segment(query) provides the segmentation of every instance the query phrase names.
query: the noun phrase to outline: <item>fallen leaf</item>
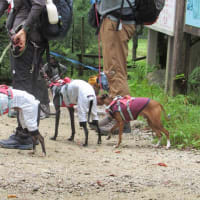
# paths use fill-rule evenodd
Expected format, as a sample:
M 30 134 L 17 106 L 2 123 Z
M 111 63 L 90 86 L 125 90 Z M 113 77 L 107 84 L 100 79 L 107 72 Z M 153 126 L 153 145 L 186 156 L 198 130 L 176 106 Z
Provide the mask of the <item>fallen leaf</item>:
M 117 151 L 114 153 L 121 153 L 121 151 Z
M 113 177 L 117 176 L 115 174 L 110 174 L 109 176 Z
M 6 197 L 10 198 L 17 198 L 17 195 L 13 194 L 11 194 Z
M 168 166 L 164 163 L 158 163 L 157 165 L 165 167 L 166 167 Z

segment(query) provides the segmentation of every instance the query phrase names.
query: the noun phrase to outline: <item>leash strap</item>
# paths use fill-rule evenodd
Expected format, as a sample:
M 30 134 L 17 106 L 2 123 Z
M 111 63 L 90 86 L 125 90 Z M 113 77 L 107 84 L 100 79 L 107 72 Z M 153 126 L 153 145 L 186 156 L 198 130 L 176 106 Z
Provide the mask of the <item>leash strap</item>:
M 11 114 L 11 105 L 12 99 L 13 97 L 12 92 L 10 88 L 8 88 L 8 115 L 10 118 Z

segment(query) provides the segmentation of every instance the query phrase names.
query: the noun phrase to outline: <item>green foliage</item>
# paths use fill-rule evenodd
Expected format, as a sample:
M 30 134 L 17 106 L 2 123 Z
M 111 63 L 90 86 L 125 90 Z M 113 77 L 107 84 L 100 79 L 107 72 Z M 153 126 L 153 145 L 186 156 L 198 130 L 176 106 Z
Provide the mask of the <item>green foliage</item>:
M 199 97 L 200 91 L 200 67 L 196 67 L 191 73 L 188 78 L 188 88 L 190 96 L 188 98 L 191 103 L 195 104 L 200 105 L 200 95 Z
M 6 79 L 10 79 L 10 72 L 9 57 L 9 53 L 7 52 L 2 62 L 1 64 L 0 62 L 0 78 L 1 82 L 4 82 L 8 80 Z M 0 48 L 0 57 L 3 51 L 9 43 L 7 32 L 5 28 L 5 17 L 2 17 L 0 21 L 0 39 L 1 43 Z

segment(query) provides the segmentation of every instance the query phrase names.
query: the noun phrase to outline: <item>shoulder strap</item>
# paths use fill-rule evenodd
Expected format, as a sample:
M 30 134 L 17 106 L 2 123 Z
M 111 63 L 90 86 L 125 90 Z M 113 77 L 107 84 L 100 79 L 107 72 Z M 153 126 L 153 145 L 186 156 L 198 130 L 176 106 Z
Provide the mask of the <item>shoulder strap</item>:
M 116 31 L 118 31 L 120 23 L 120 20 L 122 15 L 122 11 L 124 4 L 124 0 L 122 0 L 121 6 L 120 9 L 120 14 L 118 18 L 117 24 Z

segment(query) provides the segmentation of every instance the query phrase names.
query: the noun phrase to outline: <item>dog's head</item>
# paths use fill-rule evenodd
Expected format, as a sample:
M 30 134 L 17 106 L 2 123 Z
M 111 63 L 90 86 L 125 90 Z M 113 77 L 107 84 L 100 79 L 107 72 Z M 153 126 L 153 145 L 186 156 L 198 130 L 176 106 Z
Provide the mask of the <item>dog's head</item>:
M 100 105 L 104 105 L 105 104 L 107 106 L 111 103 L 113 99 L 107 94 L 104 94 L 100 96 L 97 96 L 97 104 Z
M 43 70 L 44 72 L 47 76 L 49 80 L 54 81 L 60 79 L 59 64 L 57 60 L 53 57 L 51 55 L 49 62 L 50 63 L 46 63 L 43 67 Z

